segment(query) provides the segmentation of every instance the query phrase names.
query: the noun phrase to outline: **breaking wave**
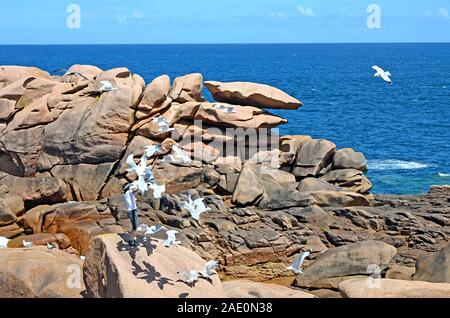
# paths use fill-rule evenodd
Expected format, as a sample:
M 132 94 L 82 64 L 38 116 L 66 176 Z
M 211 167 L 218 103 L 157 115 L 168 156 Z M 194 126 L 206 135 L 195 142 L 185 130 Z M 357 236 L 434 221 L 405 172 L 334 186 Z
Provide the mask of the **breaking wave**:
M 392 159 L 388 159 L 386 160 L 372 160 L 368 161 L 368 169 L 373 170 L 408 170 L 421 169 L 428 168 L 430 165 L 422 163 Z

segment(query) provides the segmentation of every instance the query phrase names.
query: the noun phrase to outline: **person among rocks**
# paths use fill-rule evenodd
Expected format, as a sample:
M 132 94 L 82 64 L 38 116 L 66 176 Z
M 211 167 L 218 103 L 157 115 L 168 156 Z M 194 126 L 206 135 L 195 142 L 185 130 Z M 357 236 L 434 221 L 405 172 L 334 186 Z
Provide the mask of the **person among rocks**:
M 124 197 L 127 207 L 127 214 L 131 222 L 132 227 L 130 233 L 130 238 L 128 242 L 129 246 L 134 247 L 138 246 L 137 238 L 136 237 L 136 233 L 138 225 L 138 216 L 135 193 L 138 189 L 138 183 L 135 181 L 125 187 L 125 191 Z

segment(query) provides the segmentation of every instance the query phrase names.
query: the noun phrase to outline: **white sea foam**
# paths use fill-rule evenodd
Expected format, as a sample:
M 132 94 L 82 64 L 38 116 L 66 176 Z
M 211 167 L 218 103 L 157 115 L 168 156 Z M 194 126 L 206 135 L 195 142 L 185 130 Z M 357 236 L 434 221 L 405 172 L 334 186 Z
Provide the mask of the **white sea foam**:
M 445 178 L 450 177 L 450 174 L 448 173 L 443 173 L 439 172 L 438 175 L 441 177 Z
M 388 159 L 386 160 L 369 160 L 368 163 L 368 169 L 373 170 L 406 170 L 423 169 L 429 167 L 430 165 L 422 163 L 392 159 Z

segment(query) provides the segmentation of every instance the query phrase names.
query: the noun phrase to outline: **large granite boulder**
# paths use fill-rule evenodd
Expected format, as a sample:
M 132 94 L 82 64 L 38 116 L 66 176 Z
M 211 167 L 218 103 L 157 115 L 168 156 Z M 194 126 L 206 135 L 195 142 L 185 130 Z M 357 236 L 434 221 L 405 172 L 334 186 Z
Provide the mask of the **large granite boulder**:
M 247 106 L 233 106 L 235 113 L 227 113 L 220 109 L 215 108 L 213 103 L 201 103 L 193 119 L 208 123 L 215 126 L 224 127 L 240 128 L 244 129 L 249 128 L 273 128 L 283 124 L 287 123 L 287 120 L 278 116 L 273 115 L 265 111 L 255 107 Z
M 329 170 L 331 163 L 332 158 L 336 150 L 335 144 L 327 140 L 317 139 L 313 139 L 303 144 L 298 154 L 292 173 L 298 177 L 316 177 L 323 174 Z
M 295 286 L 307 288 L 332 288 L 336 289 L 338 284 L 350 276 L 367 275 L 373 274 L 373 268 L 379 268 L 381 272 L 390 262 L 397 252 L 396 248 L 383 242 L 369 240 L 341 246 L 329 249 L 320 255 L 304 270 L 304 274 L 298 275 L 295 282 Z
M 298 135 L 292 136 L 286 135 L 288 136 L 283 136 L 279 138 L 280 146 L 280 162 L 282 169 L 290 172 L 295 161 L 298 153 L 300 149 L 304 144 L 312 139 L 310 136 L 306 136 Z
M 355 152 L 352 148 L 346 148 L 345 149 L 341 149 L 336 152 L 333 157 L 332 164 L 334 169 L 355 169 L 363 171 L 367 170 L 367 164 L 366 159 L 363 153 L 359 152 Z
M 28 78 L 32 77 L 37 78 L 50 78 L 48 73 L 39 69 L 35 67 L 15 66 L 0 66 L 0 88 L 7 86 L 16 81 L 22 78 Z
M 84 285 L 82 277 L 82 259 L 62 251 L 54 250 L 49 251 L 46 247 L 33 247 L 32 249 L 16 248 L 0 249 L 0 298 L 81 298 L 84 290 Z
M 111 173 L 115 163 L 101 163 L 103 164 L 92 165 L 88 164 L 66 165 L 58 165 L 52 168 L 51 174 L 59 179 L 64 181 L 70 186 L 73 199 L 77 201 L 94 201 L 98 199 L 101 191 Z
M 53 205 L 46 209 L 40 211 L 40 215 L 33 218 L 39 222 L 39 225 L 33 224 L 34 228 L 41 228 L 40 232 L 51 233 L 64 233 L 70 240 L 72 245 L 81 255 L 85 255 L 88 249 L 89 241 L 95 236 L 99 234 L 112 233 L 120 233 L 125 230 L 117 224 L 108 206 L 93 202 L 75 202 L 73 203 L 66 203 Z
M 338 170 L 333 170 L 327 173 L 321 178 L 327 182 L 353 192 L 364 194 L 368 193 L 372 189 L 372 184 L 368 178 L 364 174 L 361 170 L 353 169 L 342 169 Z
M 279 170 L 266 170 L 263 166 L 252 163 L 247 163 L 243 165 L 233 194 L 232 201 L 236 204 L 243 206 L 252 205 L 264 208 L 278 209 L 299 206 L 306 206 L 311 204 L 313 200 L 307 195 L 302 195 L 295 189 L 296 185 L 295 176 L 287 172 Z
M 416 263 L 416 272 L 413 278 L 415 280 L 432 282 L 437 283 L 450 283 L 450 244 L 439 251 L 435 253 L 418 259 Z
M 137 248 L 129 248 L 125 236 L 113 235 L 103 235 L 95 238 L 91 241 L 83 268 L 84 280 L 88 297 L 103 298 L 202 298 L 206 297 L 215 298 L 221 298 L 225 297 L 221 283 L 217 275 L 213 276 L 211 282 L 200 278 L 193 288 L 186 284 L 179 273 L 188 272 L 192 270 L 203 270 L 206 262 L 195 253 L 181 246 L 167 248 L 157 241 L 149 240 L 145 242 L 139 239 L 140 243 Z
M 68 201 L 70 191 L 68 186 L 62 181 L 57 178 L 49 176 L 27 177 L 23 178 L 10 175 L 0 172 L 0 183 L 8 187 L 10 193 L 20 196 L 26 204 L 32 206 L 45 203 L 58 203 Z
M 313 197 L 319 206 L 341 207 L 360 206 L 370 206 L 371 204 L 370 200 L 362 194 L 356 193 L 344 188 L 333 185 L 323 180 L 314 178 L 306 178 L 299 182 L 297 188 L 300 193 Z
M 216 101 L 240 105 L 247 105 L 262 108 L 289 109 L 298 109 L 302 104 L 300 101 L 280 90 L 269 85 L 247 82 L 231 82 L 225 83 L 214 81 L 208 81 L 204 84 L 211 93 Z
M 137 119 L 141 120 L 152 116 L 160 112 L 163 112 L 166 108 L 170 106 L 172 99 L 168 97 L 170 90 L 170 79 L 168 75 L 163 75 L 156 78 L 149 84 L 148 84 L 143 93 L 142 99 L 138 106 L 136 114 Z
M 342 296 L 346 298 L 450 298 L 450 284 L 440 283 L 434 283 L 419 281 L 409 281 L 389 279 L 377 279 L 368 281 L 367 279 L 351 279 L 341 282 L 339 285 L 339 290 Z
M 237 280 L 233 281 L 228 281 L 223 283 L 223 287 L 226 295 L 229 298 L 316 298 L 315 296 L 309 293 L 303 291 L 288 287 L 278 285 L 261 283 L 244 280 Z
M 203 84 L 203 76 L 199 73 L 194 73 L 175 78 L 172 87 L 170 91 L 169 96 L 173 101 L 181 103 L 196 101 L 201 102 L 205 100 L 202 96 Z

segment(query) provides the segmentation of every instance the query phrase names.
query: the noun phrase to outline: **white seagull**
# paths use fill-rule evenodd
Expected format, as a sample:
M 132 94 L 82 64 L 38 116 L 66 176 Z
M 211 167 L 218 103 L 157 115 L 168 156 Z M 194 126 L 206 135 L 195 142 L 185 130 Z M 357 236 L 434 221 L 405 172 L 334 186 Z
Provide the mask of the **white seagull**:
M 110 81 L 106 80 L 102 80 L 101 82 L 100 80 L 100 86 L 98 90 L 99 93 L 107 92 L 111 92 L 111 91 L 119 89 L 117 87 L 113 87 L 112 83 Z
M 232 106 L 228 106 L 226 107 L 225 108 L 224 113 L 236 113 L 236 111 L 234 107 Z
M 174 128 L 170 128 L 170 127 L 165 117 L 160 116 L 153 119 L 153 122 L 157 124 L 159 126 L 158 131 L 161 132 L 165 133 L 168 132 L 173 131 L 176 129 Z
M 180 274 L 186 277 L 185 283 L 191 286 L 194 285 L 195 282 L 198 281 L 199 276 L 200 274 L 198 271 L 192 270 L 188 273 L 184 273 L 178 272 L 178 274 Z
M 166 163 L 173 163 L 186 164 L 190 164 L 192 161 L 190 157 L 181 149 L 176 145 L 173 145 L 172 148 L 171 154 L 165 156 L 161 161 L 161 162 Z
M 200 272 L 200 275 L 203 277 L 207 278 L 211 278 L 212 275 L 216 274 L 215 271 L 218 266 L 218 262 L 214 260 L 211 260 L 206 263 L 204 271 Z
M 149 158 L 150 158 L 156 154 L 156 153 L 160 154 L 162 151 L 162 145 L 160 144 L 155 144 L 153 145 L 144 147 L 146 152 L 145 153 L 146 157 Z
M 146 179 L 152 179 L 153 175 L 152 170 L 148 167 L 147 167 L 146 163 L 147 157 L 146 159 L 145 153 L 141 158 L 141 160 L 139 165 L 136 164 L 134 160 L 134 156 L 135 155 L 131 154 L 127 157 L 126 162 L 129 167 L 126 172 L 132 173 L 136 173 L 138 176 L 137 184 L 139 189 L 143 195 L 148 189 L 148 187 Z
M 52 250 L 56 248 L 56 246 L 52 243 L 47 243 L 47 246 L 48 250 Z
M 166 187 L 165 185 L 161 185 L 154 183 L 156 182 L 150 182 L 152 183 L 148 183 L 148 187 L 152 189 L 153 191 L 153 195 L 154 199 L 158 199 L 162 198 L 162 195 L 165 191 Z
M 138 227 L 138 231 L 142 232 L 146 235 L 152 235 L 157 233 L 164 229 L 165 230 L 167 230 L 167 228 L 160 224 L 157 224 L 150 227 L 145 224 L 143 224 Z
M 286 268 L 288 270 L 289 270 L 293 271 L 296 275 L 301 274 L 303 274 L 302 268 L 301 268 L 304 261 L 306 257 L 307 257 L 311 254 L 310 253 L 309 251 L 304 251 L 306 252 L 303 252 L 296 257 L 292 265 Z
M 181 243 L 181 241 L 176 241 L 176 234 L 180 233 L 179 232 L 174 230 L 168 230 L 170 231 L 166 231 L 167 239 L 163 241 L 164 246 L 166 247 L 170 247 L 170 245 L 180 245 Z
M 187 210 L 188 210 L 192 217 L 194 219 L 198 221 L 200 218 L 201 213 L 206 212 L 211 210 L 211 208 L 205 206 L 204 201 L 203 203 L 204 198 L 200 198 L 195 200 L 192 200 L 190 193 L 188 196 L 188 201 L 182 201 L 180 205 L 181 207 L 186 209 Z
M 224 113 L 236 113 L 236 112 L 233 106 L 229 105 L 225 105 L 216 103 L 216 104 L 213 105 L 213 108 L 218 109 L 224 110 Z
M 389 71 L 385 71 L 381 68 L 375 65 L 371 67 L 373 68 L 372 69 L 376 71 L 376 75 L 375 73 L 374 77 L 380 77 L 385 81 L 392 84 L 392 80 L 390 78 L 391 74 Z
M 23 243 L 23 247 L 28 248 L 29 248 L 33 247 L 33 243 L 32 242 L 28 242 L 24 240 L 23 239 L 22 245 Z
M 4 248 L 8 248 L 8 245 L 9 239 L 5 238 L 7 237 L 0 236 L 0 249 Z

